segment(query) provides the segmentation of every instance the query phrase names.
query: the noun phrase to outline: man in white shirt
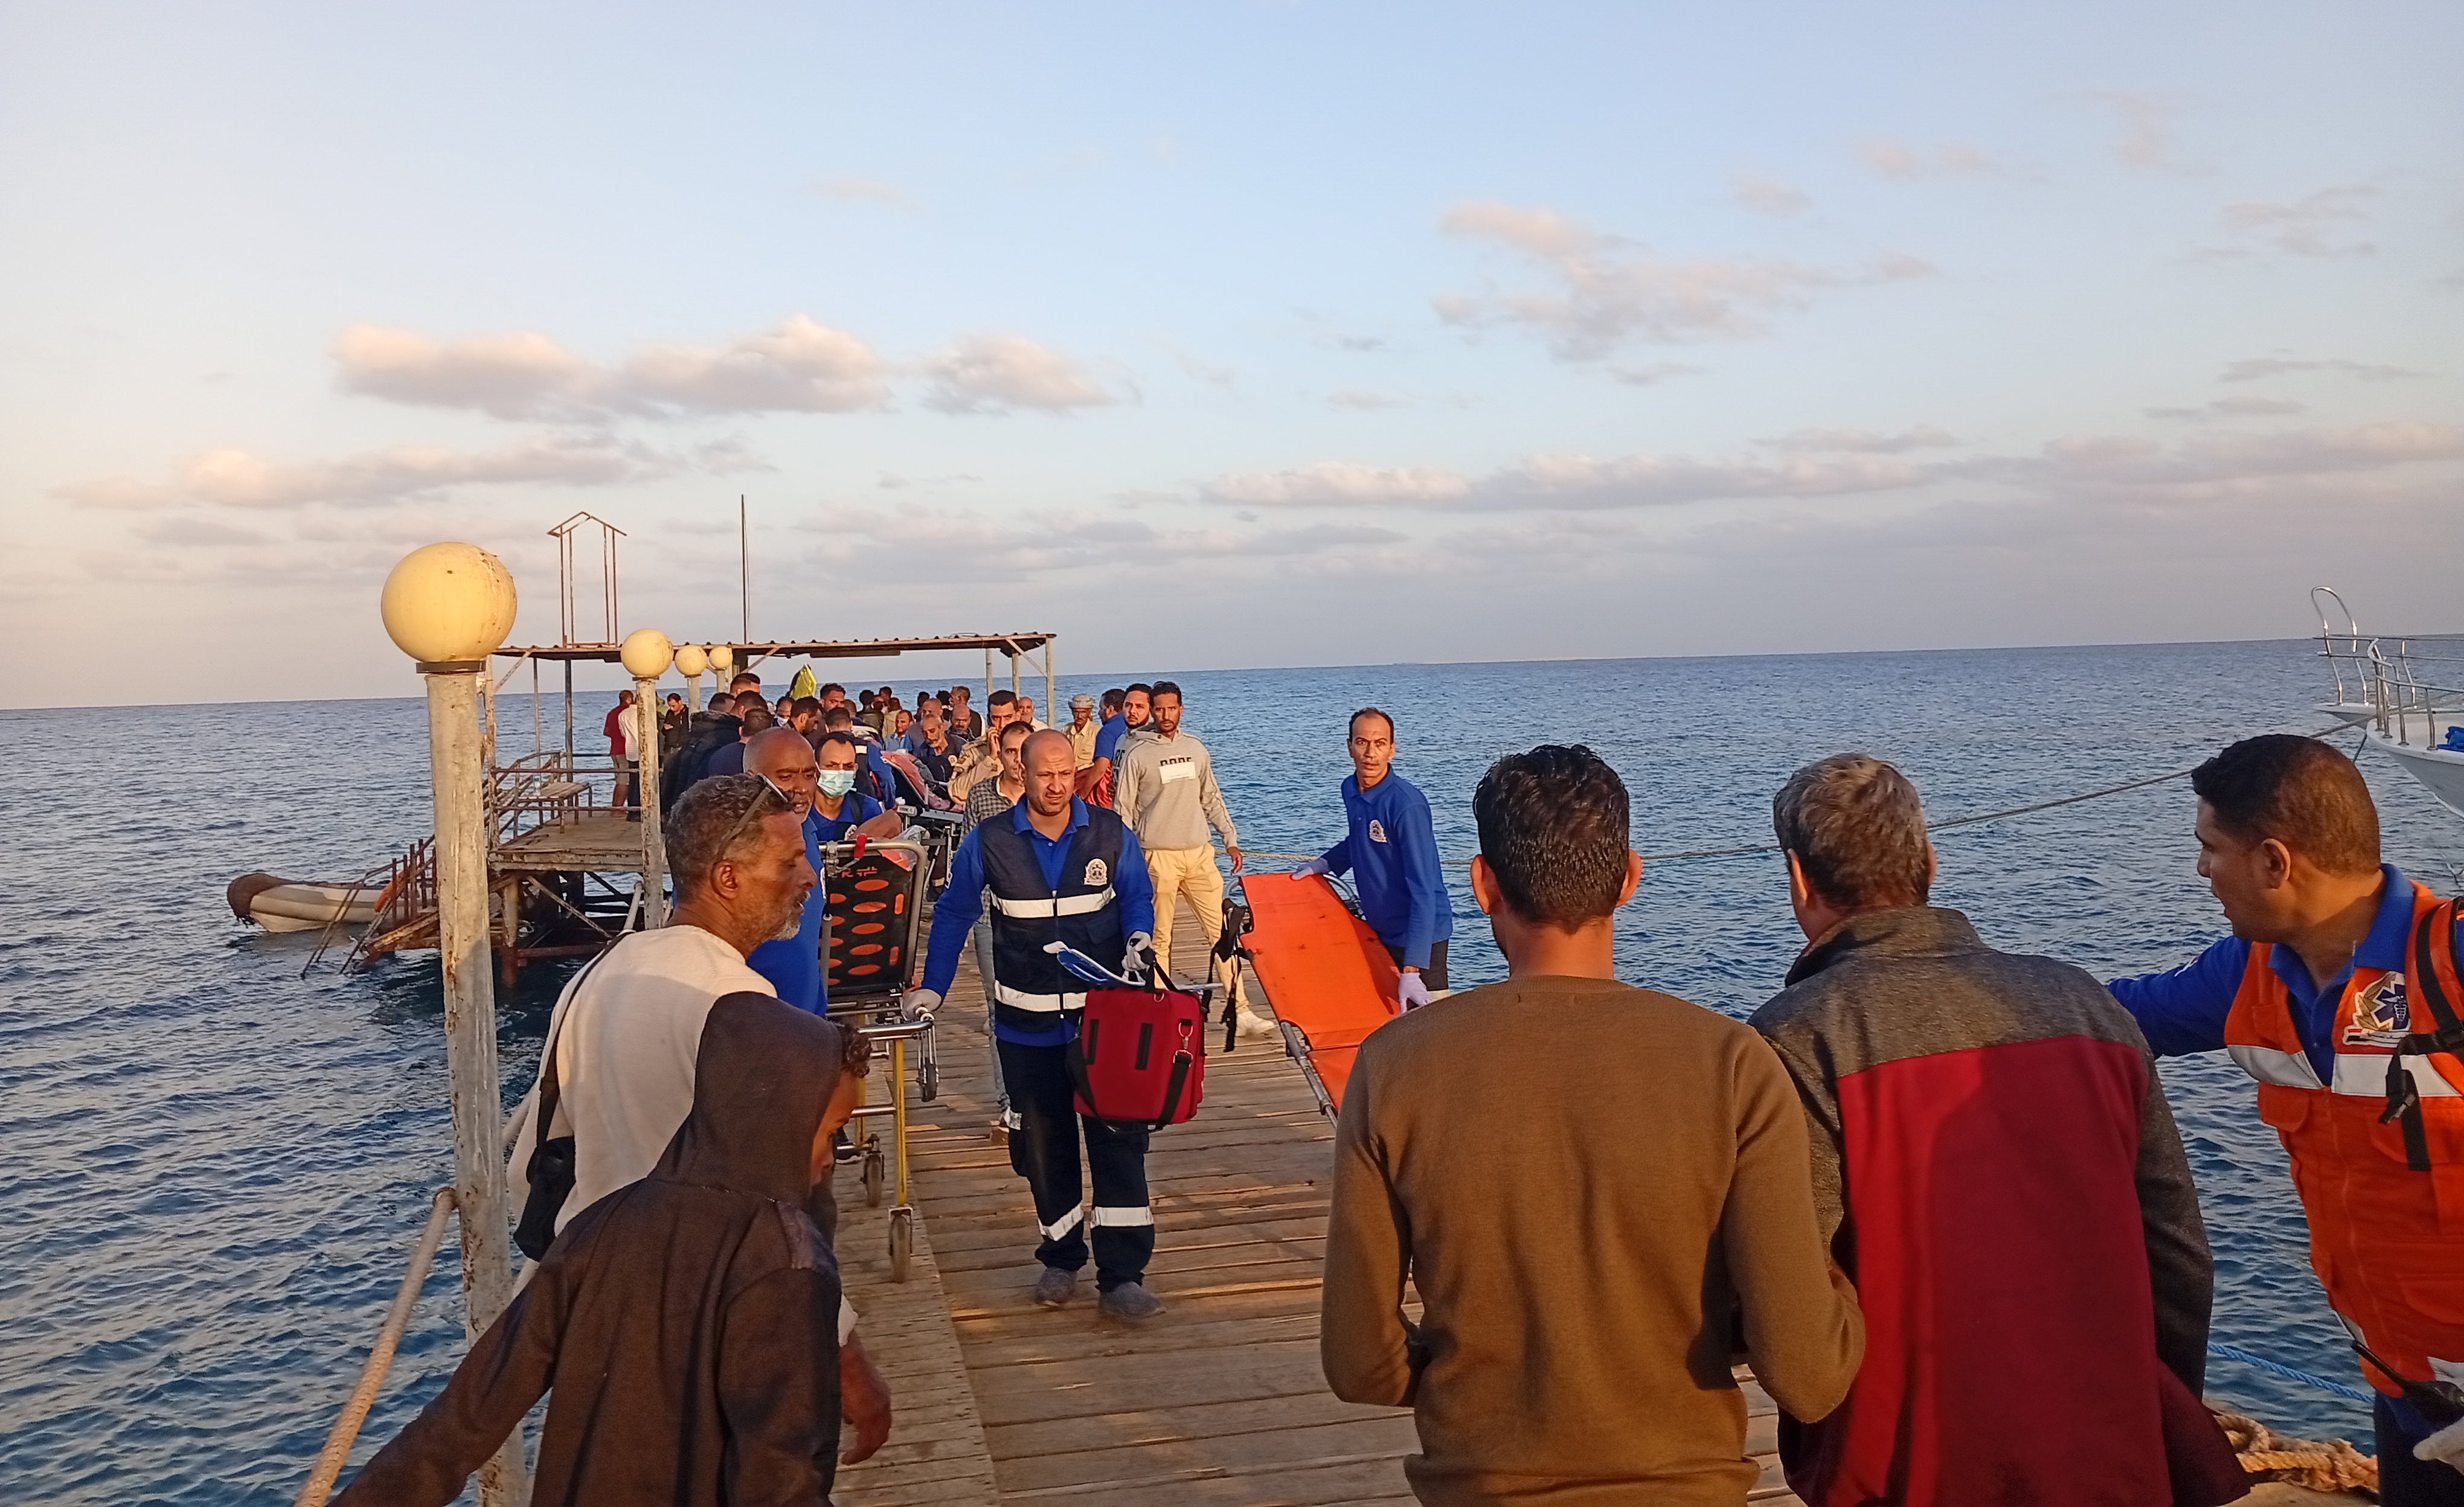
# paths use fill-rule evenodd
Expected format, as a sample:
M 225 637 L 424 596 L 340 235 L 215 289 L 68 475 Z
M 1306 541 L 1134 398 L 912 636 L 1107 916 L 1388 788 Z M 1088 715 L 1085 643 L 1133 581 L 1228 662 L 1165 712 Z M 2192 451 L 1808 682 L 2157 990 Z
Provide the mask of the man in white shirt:
M 762 942 L 797 934 L 805 897 L 818 881 L 803 839 L 800 811 L 791 797 L 759 775 L 721 775 L 694 783 L 664 820 L 664 837 L 678 899 L 666 928 L 626 936 L 566 987 L 548 1027 L 560 1087 L 556 1125 L 543 1133 L 575 1138 L 575 1184 L 557 1214 L 558 1229 L 599 1199 L 648 1175 L 693 1107 L 695 1067 L 704 1021 L 719 996 L 743 992 L 776 995 L 773 987 L 745 959 Z M 854 1311 L 842 1303 L 840 1370 L 846 1418 L 855 1432 L 849 1461 L 870 1455 L 888 1434 L 891 1410 L 886 1383 L 853 1330 Z M 527 1169 L 538 1135 L 536 1081 L 526 1101 L 534 1109 L 513 1149 L 508 1180 L 517 1209 L 528 1198 Z M 834 1234 L 835 1206 L 817 1189 L 816 1224 Z

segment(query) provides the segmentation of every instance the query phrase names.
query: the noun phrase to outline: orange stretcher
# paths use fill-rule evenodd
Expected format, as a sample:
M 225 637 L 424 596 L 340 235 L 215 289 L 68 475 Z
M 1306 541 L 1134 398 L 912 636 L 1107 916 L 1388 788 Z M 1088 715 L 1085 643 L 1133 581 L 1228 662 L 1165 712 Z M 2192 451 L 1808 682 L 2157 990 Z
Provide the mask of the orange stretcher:
M 1356 1050 L 1368 1035 L 1397 1014 L 1398 970 L 1375 933 L 1353 912 L 1328 878 L 1273 873 L 1243 876 L 1250 928 L 1243 942 L 1286 1037 L 1287 1048 L 1304 1072 L 1324 1114 L 1335 1116 Z

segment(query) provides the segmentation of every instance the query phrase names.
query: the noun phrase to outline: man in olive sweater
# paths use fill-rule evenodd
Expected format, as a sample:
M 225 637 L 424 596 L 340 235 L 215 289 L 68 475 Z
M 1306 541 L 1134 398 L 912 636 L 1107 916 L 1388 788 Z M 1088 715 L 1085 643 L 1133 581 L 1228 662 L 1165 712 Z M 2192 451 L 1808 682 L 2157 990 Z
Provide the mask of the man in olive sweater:
M 1341 1104 L 1323 1289 L 1322 1361 L 1332 1390 L 1347 1401 L 1414 1408 L 1421 1450 L 1403 1468 L 1419 1501 L 1448 1507 L 1529 1501 L 1555 1507 L 1736 1507 L 1759 1477 L 1745 1450 L 1746 1404 L 1730 1374 L 1737 1345 L 1771 1397 L 1795 1417 L 1820 1418 L 1845 1396 L 1862 1356 L 1863 1323 L 1848 1280 L 1827 1260 L 1811 1193 L 1805 1124 L 1787 1072 L 1749 1027 L 1686 1002 L 1615 980 L 1613 912 L 1635 893 L 1641 863 L 1628 844 L 1628 795 L 1614 772 L 1586 748 L 1544 747 L 1497 761 L 1474 795 L 1481 847 L 1470 880 L 1510 969 L 1507 981 L 1462 992 L 1384 1024 L 1362 1044 Z M 1423 1303 L 1417 1324 L 1400 1311 L 1407 1278 Z

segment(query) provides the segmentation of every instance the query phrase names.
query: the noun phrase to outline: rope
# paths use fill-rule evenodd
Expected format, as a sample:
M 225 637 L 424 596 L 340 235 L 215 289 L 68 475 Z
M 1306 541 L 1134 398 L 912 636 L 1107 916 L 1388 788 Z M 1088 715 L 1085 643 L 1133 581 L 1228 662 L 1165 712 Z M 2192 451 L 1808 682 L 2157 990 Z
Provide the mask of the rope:
M 1939 832 L 2081 803 L 2189 777 L 2195 768 L 2185 768 L 2082 793 L 1991 812 L 1949 819 L 1927 823 L 1927 832 Z M 1644 853 L 1639 856 L 1647 863 L 1714 859 L 1781 852 L 1781 843 L 1767 842 L 1725 847 Z M 1281 853 L 1243 849 L 1244 857 L 1299 863 L 1313 862 L 1322 855 Z M 2315 739 L 2324 739 L 2346 730 L 2341 727 L 2304 734 Z M 1442 860 L 1447 866 L 1467 867 L 1469 860 Z
M 440 1188 L 432 1197 L 429 1217 L 414 1248 L 407 1270 L 356 1386 L 327 1439 L 310 1477 L 296 1499 L 295 1507 L 323 1507 L 386 1374 L 443 1235 L 448 1216 L 458 1205 L 453 1188 Z
M 2216 1420 L 2231 1441 L 2245 1471 L 2268 1480 L 2285 1482 L 2322 1492 L 2365 1489 L 2375 1494 L 2380 1486 L 2377 1457 L 2363 1454 L 2350 1443 L 2342 1439 L 2320 1443 L 2278 1434 L 2244 1415 L 2218 1411 Z
M 2372 1393 L 2258 1355 L 2232 1345 L 2211 1342 L 2207 1345 L 2211 1354 L 2248 1365 L 2272 1374 L 2308 1386 L 2356 1403 L 2370 1405 L 2374 1399 Z

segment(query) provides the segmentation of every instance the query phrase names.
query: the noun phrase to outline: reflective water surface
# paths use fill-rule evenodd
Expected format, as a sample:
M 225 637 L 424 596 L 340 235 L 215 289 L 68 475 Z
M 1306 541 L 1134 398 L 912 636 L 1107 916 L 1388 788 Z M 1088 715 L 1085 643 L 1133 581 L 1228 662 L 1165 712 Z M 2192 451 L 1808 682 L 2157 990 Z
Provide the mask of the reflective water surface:
M 288 1502 L 362 1360 L 434 1188 L 449 1176 L 441 1007 L 432 954 L 400 955 L 361 975 L 301 972 L 314 939 L 270 938 L 231 921 L 221 889 L 238 872 L 346 879 L 429 830 L 424 703 L 406 700 L 0 712 L 11 839 L 0 917 L 0 1487 L 12 1501 Z M 1635 844 L 1647 852 L 1768 841 L 1770 794 L 1799 762 L 1861 748 L 1900 762 L 1939 818 L 2007 807 L 2185 767 L 2238 735 L 2314 727 L 2315 664 L 2299 642 L 2100 648 L 1184 673 L 1190 729 L 1208 739 L 1246 846 L 1313 852 L 1339 836 L 1345 715 L 1374 702 L 1396 715 L 1403 772 L 1429 792 L 1448 857 L 1473 850 L 1468 793 L 1497 754 L 1545 741 L 1586 742 L 1621 770 L 1635 797 Z M 1943 836 L 1939 903 L 1966 909 L 1992 945 L 2069 958 L 2101 974 L 2171 966 L 2219 933 L 2222 918 L 2191 869 L 2190 795 L 2180 782 Z M 2305 1258 L 2303 1220 L 2244 1080 L 2221 1059 L 2172 1061 L 2164 1070 L 2196 1170 L 2219 1265 L 2216 1338 L 2350 1382 L 2356 1378 Z M 1740 1015 L 1774 992 L 1798 946 L 1777 860 L 1762 856 L 1654 864 L 1619 935 L 1624 976 Z M 440 1385 L 460 1350 L 457 1279 L 450 1242 L 355 1457 L 363 1458 Z M 2464 831 L 2399 772 L 2366 761 L 2395 863 L 2449 889 Z M 2210 1388 L 2282 1428 L 2367 1441 L 2366 1409 L 2219 1360 Z M 528 1081 L 561 970 L 538 967 L 498 1004 L 508 1098 Z M 1504 972 L 1457 871 L 1456 984 Z M 508 753 L 530 747 L 526 697 L 501 703 Z M 613 696 L 592 695 L 577 720 L 587 733 Z M 1066 694 L 1108 682 L 1066 677 Z

